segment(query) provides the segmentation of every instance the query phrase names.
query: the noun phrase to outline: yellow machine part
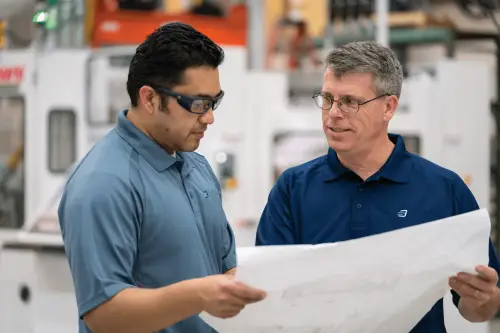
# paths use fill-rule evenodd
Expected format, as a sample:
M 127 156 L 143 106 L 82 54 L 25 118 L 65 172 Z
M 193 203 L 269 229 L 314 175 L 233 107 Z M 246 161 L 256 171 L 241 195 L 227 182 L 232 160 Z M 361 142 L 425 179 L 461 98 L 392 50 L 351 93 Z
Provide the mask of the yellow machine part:
M 7 168 L 12 171 L 16 169 L 22 160 L 23 159 L 24 151 L 24 146 L 22 145 L 20 145 L 9 157 L 7 164 Z

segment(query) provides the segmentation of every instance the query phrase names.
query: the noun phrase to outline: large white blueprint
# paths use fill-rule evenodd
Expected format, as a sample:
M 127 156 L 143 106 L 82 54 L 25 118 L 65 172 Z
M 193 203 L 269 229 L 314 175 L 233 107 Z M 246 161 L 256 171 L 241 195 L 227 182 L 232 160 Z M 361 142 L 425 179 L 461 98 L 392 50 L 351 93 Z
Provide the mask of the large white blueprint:
M 239 263 L 236 279 L 267 291 L 269 296 L 263 301 L 246 307 L 238 316 L 228 319 L 220 319 L 203 312 L 200 316 L 220 333 L 263 333 L 280 332 L 293 333 L 373 332 L 396 333 L 408 332 L 431 308 L 440 299 L 449 291 L 448 278 L 460 271 L 473 272 L 476 265 L 488 263 L 488 244 L 491 226 L 488 213 L 484 209 L 458 216 L 351 241 L 311 246 L 277 246 L 238 248 Z

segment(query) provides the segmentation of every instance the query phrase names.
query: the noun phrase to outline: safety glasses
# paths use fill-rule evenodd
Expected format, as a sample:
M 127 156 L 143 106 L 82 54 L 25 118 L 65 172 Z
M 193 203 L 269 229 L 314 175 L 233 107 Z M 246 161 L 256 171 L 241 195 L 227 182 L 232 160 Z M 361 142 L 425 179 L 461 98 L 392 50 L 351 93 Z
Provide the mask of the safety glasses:
M 196 96 L 189 96 L 180 94 L 172 91 L 166 88 L 155 85 L 149 85 L 158 92 L 164 95 L 172 97 L 176 99 L 177 103 L 187 111 L 191 113 L 198 114 L 203 114 L 207 112 L 211 109 L 215 111 L 220 104 L 224 95 L 224 91 L 221 91 L 218 95 L 214 97 Z

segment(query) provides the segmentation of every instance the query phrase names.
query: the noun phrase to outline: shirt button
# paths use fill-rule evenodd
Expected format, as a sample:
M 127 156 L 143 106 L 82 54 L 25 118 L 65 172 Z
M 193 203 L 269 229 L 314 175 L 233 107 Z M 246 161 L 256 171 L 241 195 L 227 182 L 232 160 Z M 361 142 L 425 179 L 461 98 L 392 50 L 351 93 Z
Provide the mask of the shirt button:
M 358 203 L 356 207 L 359 209 L 363 208 L 362 207 L 362 205 Z
M 363 190 L 363 188 L 361 187 L 359 187 L 357 188 L 359 192 L 362 192 Z

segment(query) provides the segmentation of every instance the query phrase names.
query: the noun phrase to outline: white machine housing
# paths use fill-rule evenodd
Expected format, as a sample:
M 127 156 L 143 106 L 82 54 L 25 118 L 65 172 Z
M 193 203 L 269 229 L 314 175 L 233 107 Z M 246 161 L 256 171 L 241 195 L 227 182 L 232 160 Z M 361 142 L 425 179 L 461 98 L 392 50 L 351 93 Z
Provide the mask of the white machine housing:
M 26 180 L 26 223 L 23 230 L 15 233 L 15 239 L 6 243 L 0 254 L 0 332 L 39 333 L 48 331 L 66 333 L 77 332 L 77 314 L 71 280 L 59 233 L 56 213 L 60 190 L 67 176 L 67 167 L 83 157 L 96 141 L 111 129 L 117 113 L 128 104 L 125 88 L 127 68 L 125 59 L 133 54 L 133 48 L 114 48 L 97 52 L 86 50 L 58 50 L 48 53 L 32 53 L 28 50 L 23 57 L 7 52 L 2 54 L 0 65 L 16 63 L 25 67 L 24 79 L 19 89 L 26 100 L 25 172 Z M 227 96 L 217 111 L 215 124 L 210 128 L 199 149 L 219 175 L 228 156 L 234 156 L 234 176 L 238 186 L 224 189 L 224 205 L 228 218 L 233 225 L 239 246 L 252 246 L 258 219 L 279 171 L 273 170 L 300 163 L 326 151 L 327 147 L 322 136 L 321 111 L 312 102 L 299 106 L 290 104 L 288 75 L 284 73 L 251 72 L 247 70 L 246 50 L 242 48 L 225 48 L 226 60 L 220 70 L 221 82 Z M 417 136 L 420 141 L 420 154 L 471 179 L 470 187 L 482 207 L 488 207 L 490 191 L 488 75 L 486 66 L 480 63 L 457 61 L 444 61 L 437 64 L 435 74 L 422 73 L 406 79 L 399 111 L 391 123 L 390 131 L 407 136 Z M 446 321 L 450 332 L 487 332 L 488 324 L 468 324 L 460 317 L 448 298 L 446 304 Z M 291 132 L 293 145 L 273 146 L 276 134 Z M 292 135 L 303 132 L 307 140 L 296 139 Z M 2 232 L 4 239 L 13 233 Z M 242 219 L 251 223 L 239 223 Z

